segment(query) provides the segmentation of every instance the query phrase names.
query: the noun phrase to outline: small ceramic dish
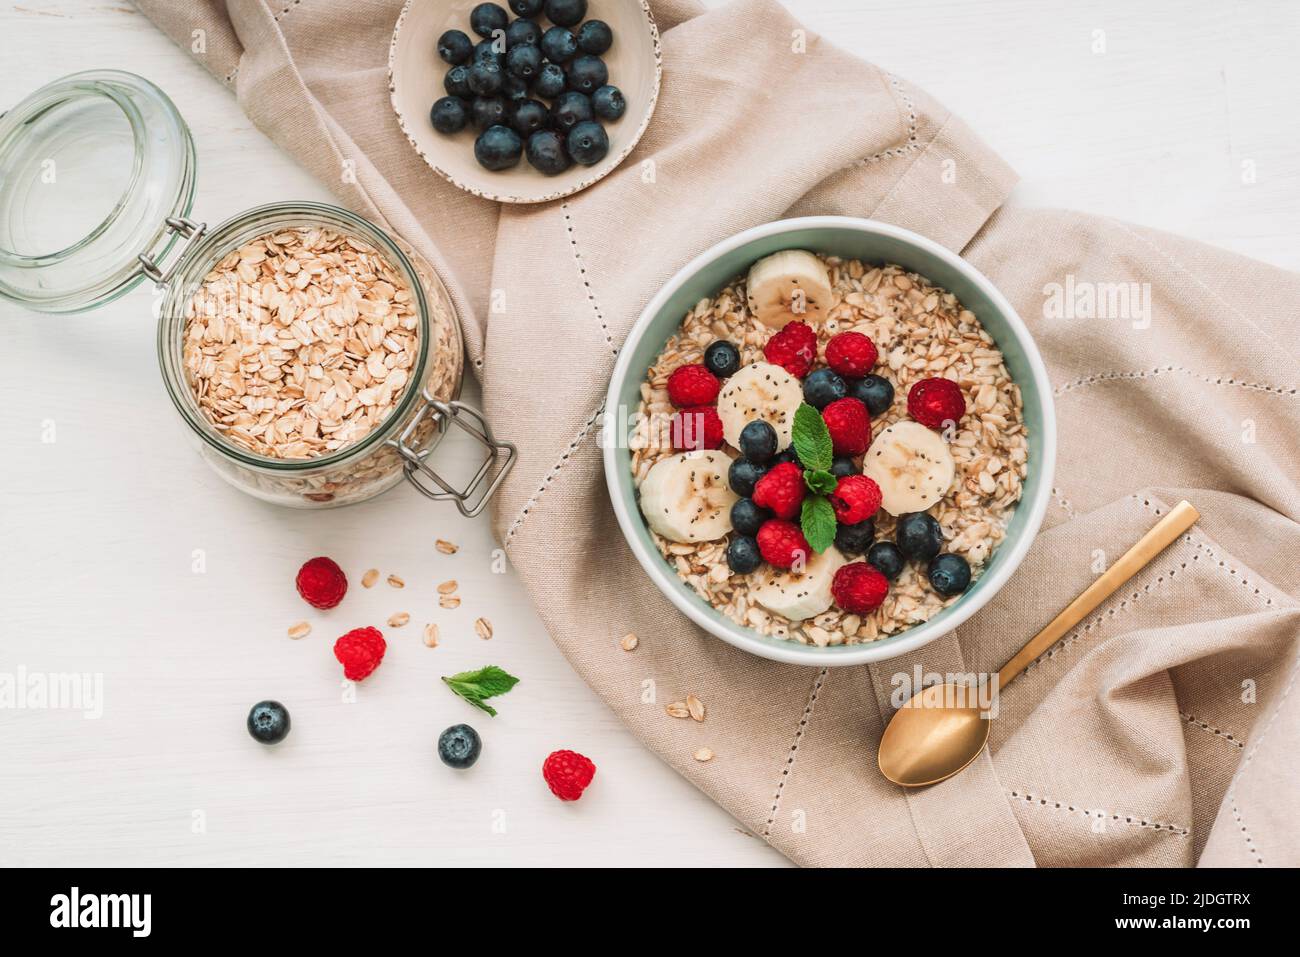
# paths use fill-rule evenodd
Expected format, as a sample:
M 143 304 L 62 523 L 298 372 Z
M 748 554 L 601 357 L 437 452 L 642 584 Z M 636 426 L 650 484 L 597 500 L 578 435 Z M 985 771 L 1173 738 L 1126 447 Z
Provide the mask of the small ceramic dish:
M 526 204 L 547 202 L 575 194 L 604 178 L 626 159 L 648 128 L 658 97 L 662 75 L 660 37 L 647 0 L 590 0 L 587 19 L 604 19 L 615 33 L 614 46 L 602 56 L 608 67 L 611 83 L 623 92 L 628 108 L 620 120 L 603 122 L 611 144 L 607 156 L 593 167 L 574 165 L 563 173 L 547 177 L 528 164 L 526 157 L 510 170 L 494 172 L 481 167 L 474 157 L 475 132 L 470 128 L 453 135 L 442 135 L 431 127 L 430 111 L 434 101 L 445 95 L 443 80 L 450 67 L 437 54 L 437 41 L 446 30 L 459 29 L 478 41 L 469 25 L 470 12 L 480 0 L 407 0 L 396 24 L 389 51 L 389 98 L 401 127 L 414 149 L 433 170 L 455 185 L 479 197 L 503 203 Z M 542 17 L 537 21 L 544 28 L 551 25 Z
M 858 665 L 911 652 L 953 630 L 986 604 L 1013 575 L 1037 534 L 1049 501 L 1056 454 L 1056 428 L 1050 383 L 1038 349 L 1021 319 L 992 283 L 955 253 L 909 230 L 870 220 L 829 216 L 784 220 L 756 227 L 721 242 L 686 265 L 651 300 L 629 333 L 613 372 L 605 404 L 606 422 L 634 422 L 646 373 L 686 315 L 700 300 L 713 296 L 757 260 L 784 249 L 801 249 L 874 264 L 894 263 L 953 293 L 979 320 L 1001 351 L 1008 370 L 1021 391 L 1029 452 L 1021 499 L 999 544 L 968 591 L 929 620 L 879 640 L 857 644 L 820 647 L 762 635 L 727 618 L 685 583 L 658 551 L 639 508 L 631 470 L 631 453 L 624 434 L 604 443 L 603 458 L 607 485 L 620 527 L 636 558 L 659 589 L 692 621 L 732 645 L 775 661 L 814 666 Z

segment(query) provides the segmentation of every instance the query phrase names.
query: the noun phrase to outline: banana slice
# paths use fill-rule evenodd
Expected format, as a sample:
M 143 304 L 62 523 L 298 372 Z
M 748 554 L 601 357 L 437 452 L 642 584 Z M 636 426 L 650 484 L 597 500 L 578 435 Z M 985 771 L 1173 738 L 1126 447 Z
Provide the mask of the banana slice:
M 882 492 L 882 507 L 892 515 L 923 511 L 941 499 L 951 486 L 955 475 L 955 463 L 941 435 L 917 422 L 900 421 L 884 429 L 873 441 L 865 454 L 862 472 L 877 482 Z
M 726 442 L 734 448 L 739 448 L 740 433 L 748 423 L 760 418 L 772 425 L 777 434 L 779 451 L 791 445 L 794 414 L 803 400 L 803 390 L 800 381 L 779 366 L 763 362 L 757 362 L 744 367 L 727 380 L 720 392 L 717 407 Z
M 833 602 L 831 587 L 835 574 L 848 560 L 833 546 L 820 554 L 812 553 L 802 572 L 773 570 L 763 583 L 751 592 L 751 598 L 769 611 L 783 616 L 792 621 L 800 621 L 814 617 L 828 610 Z
M 729 488 L 727 475 L 732 460 L 722 451 L 704 450 L 679 454 L 660 460 L 649 471 L 640 486 L 640 507 L 651 529 L 668 540 L 681 543 L 709 541 L 720 538 L 731 531 L 730 508 L 739 498 Z
M 832 293 L 828 269 L 814 254 L 803 250 L 783 250 L 757 261 L 751 267 L 746 284 L 750 312 L 764 325 L 778 330 L 789 322 L 797 320 L 816 325 L 821 321 L 830 305 Z

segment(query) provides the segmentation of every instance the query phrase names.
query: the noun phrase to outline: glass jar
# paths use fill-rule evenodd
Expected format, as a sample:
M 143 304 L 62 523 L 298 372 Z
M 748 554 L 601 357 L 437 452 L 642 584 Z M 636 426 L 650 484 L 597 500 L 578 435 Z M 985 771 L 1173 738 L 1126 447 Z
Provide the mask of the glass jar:
M 454 304 L 435 271 L 404 242 L 346 209 L 318 203 L 279 203 L 248 210 L 211 229 L 191 219 L 196 157 L 188 128 L 170 100 L 153 84 L 129 73 L 96 71 L 66 77 L 39 89 L 0 118 L 0 295 L 33 309 L 55 313 L 82 312 L 112 301 L 146 279 L 162 290 L 157 333 L 158 356 L 167 392 L 207 463 L 229 483 L 267 502 L 302 508 L 334 507 L 367 500 L 407 478 L 425 497 L 454 501 L 464 515 L 478 515 L 501 483 L 516 457 L 513 444 L 496 439 L 481 413 L 458 400 L 464 372 L 463 346 Z M 418 347 L 403 394 L 379 424 L 354 443 L 315 458 L 275 458 L 255 453 L 232 442 L 203 414 L 182 357 L 188 311 L 205 278 L 231 252 L 256 239 L 285 229 L 324 227 L 374 248 L 409 288 L 418 322 Z M 465 486 L 458 489 L 440 477 L 427 458 L 451 425 L 462 429 L 485 447 L 485 461 Z

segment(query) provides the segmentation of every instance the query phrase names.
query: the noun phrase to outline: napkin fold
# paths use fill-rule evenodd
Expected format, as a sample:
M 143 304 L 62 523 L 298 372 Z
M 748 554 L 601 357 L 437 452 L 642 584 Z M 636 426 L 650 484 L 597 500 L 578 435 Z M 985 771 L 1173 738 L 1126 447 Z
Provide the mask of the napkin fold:
M 398 232 L 436 267 L 454 297 L 491 420 L 522 452 L 494 507 L 494 527 L 554 639 L 576 669 L 644 743 L 759 836 L 799 863 L 811 865 L 1297 865 L 1295 748 L 1300 741 L 1300 606 L 1297 351 L 1290 329 L 1300 277 L 1177 237 L 1083 214 L 1000 208 L 1016 178 L 1008 166 L 925 92 L 846 53 L 799 25 L 773 0 L 745 0 L 711 11 L 690 0 L 660 0 L 652 5 L 663 36 L 664 84 L 654 121 L 630 160 L 598 185 L 566 200 L 535 207 L 499 207 L 463 193 L 434 174 L 409 147 L 388 106 L 386 60 L 399 0 L 136 0 L 145 13 L 232 90 L 255 123 L 336 191 L 342 203 Z M 1036 335 L 1054 386 L 1061 441 L 1051 512 L 1023 568 L 977 617 L 916 654 L 866 667 L 809 670 L 758 659 L 710 637 L 685 619 L 648 581 L 623 542 L 607 502 L 596 435 L 608 375 L 628 329 L 656 289 L 690 258 L 736 231 L 780 217 L 818 213 L 874 217 L 918 231 L 963 254 L 1002 289 Z M 1005 691 L 988 751 L 958 777 L 923 791 L 902 791 L 883 780 L 874 756 L 899 674 L 993 671 L 1182 496 L 1199 507 L 1203 520 Z M 663 705 L 692 692 L 709 708 L 704 723 L 668 719 Z M 1120 285 L 1130 297 L 1100 317 L 1069 298 L 1086 288 L 1113 305 Z M 631 654 L 617 643 L 629 631 L 641 639 Z M 691 757 L 702 746 L 716 754 L 708 764 Z

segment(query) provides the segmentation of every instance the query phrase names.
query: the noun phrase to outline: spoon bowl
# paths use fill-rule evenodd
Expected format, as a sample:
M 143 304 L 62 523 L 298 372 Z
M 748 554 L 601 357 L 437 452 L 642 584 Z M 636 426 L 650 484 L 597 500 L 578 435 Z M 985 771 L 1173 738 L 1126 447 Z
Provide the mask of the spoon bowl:
M 990 718 L 981 707 L 964 705 L 972 690 L 952 684 L 937 684 L 919 691 L 897 711 L 885 731 L 878 752 L 878 764 L 886 779 L 903 786 L 914 787 L 936 783 L 959 772 L 972 762 L 984 748 L 990 733 Z

